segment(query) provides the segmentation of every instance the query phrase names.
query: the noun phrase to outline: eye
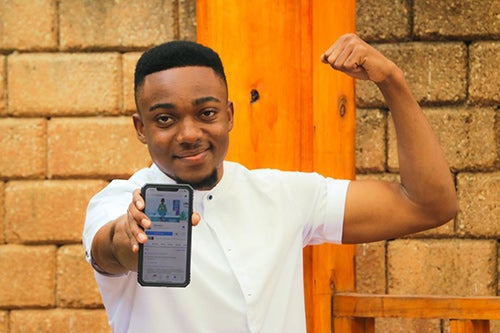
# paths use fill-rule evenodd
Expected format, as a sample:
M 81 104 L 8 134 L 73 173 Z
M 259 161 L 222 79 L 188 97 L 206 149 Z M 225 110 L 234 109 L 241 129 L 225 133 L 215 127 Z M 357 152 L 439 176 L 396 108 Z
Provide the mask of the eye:
M 210 120 L 214 118 L 215 118 L 216 114 L 217 114 L 216 110 L 212 109 L 204 109 L 200 114 L 200 118 L 204 120 Z
M 174 122 L 174 118 L 168 115 L 163 114 L 155 117 L 156 122 L 160 125 L 164 126 L 169 125 Z

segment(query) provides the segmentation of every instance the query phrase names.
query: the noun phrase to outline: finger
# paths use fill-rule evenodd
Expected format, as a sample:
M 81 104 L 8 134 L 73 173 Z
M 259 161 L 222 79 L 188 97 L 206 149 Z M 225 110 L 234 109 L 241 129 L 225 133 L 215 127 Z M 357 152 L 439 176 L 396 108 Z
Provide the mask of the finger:
M 333 65 L 333 64 L 337 58 L 343 48 L 344 42 L 345 44 L 345 39 L 341 37 L 336 41 L 325 51 L 321 57 L 321 62 L 325 63 Z
M 201 216 L 196 212 L 194 212 L 191 219 L 192 223 L 193 226 L 197 226 L 201 220 Z
M 137 240 L 132 233 L 131 230 L 130 224 L 131 216 L 128 210 L 127 209 L 127 213 L 124 216 L 120 217 L 121 222 L 120 220 L 119 224 L 123 226 L 119 228 L 123 231 L 122 235 L 124 235 L 130 244 L 131 251 L 134 253 L 137 253 L 139 246 Z M 114 235 L 118 234 L 116 231 Z
M 364 66 L 366 61 L 367 61 L 367 57 L 368 51 L 366 47 L 362 42 L 354 41 L 345 49 L 349 50 L 349 54 L 345 54 L 346 56 L 342 61 L 341 66 L 349 70 L 353 70 L 360 69 Z
M 334 60 L 333 55 L 328 58 L 328 63 L 335 69 L 357 78 L 363 78 L 365 74 L 365 70 L 364 66 L 367 60 L 367 55 L 366 48 L 356 40 L 352 40 L 345 44 L 342 49 L 338 54 Z
M 321 57 L 321 61 L 325 63 L 330 63 L 328 64 L 334 65 L 335 62 L 342 53 L 346 47 L 352 41 L 358 39 L 357 35 L 352 33 L 348 33 L 343 35 L 336 40 L 324 53 Z
M 132 203 L 127 211 L 127 216 L 131 218 L 131 219 L 127 220 L 132 224 L 138 225 L 144 229 L 149 229 L 151 226 L 151 222 L 149 218 L 141 211 L 137 210 L 137 209 Z
M 140 192 L 139 188 L 133 192 L 133 195 L 132 204 L 129 205 L 129 209 L 128 210 L 130 214 L 131 214 L 135 221 L 138 221 L 140 226 L 145 229 L 149 229 L 151 226 L 151 221 L 143 211 L 145 206 L 144 201 L 140 193 Z
M 137 209 L 140 211 L 144 210 L 145 207 L 144 200 L 141 194 L 140 189 L 136 189 L 133 193 L 133 201 Z
M 366 57 L 364 57 L 360 58 L 356 63 L 355 61 L 355 65 L 358 69 L 358 67 L 363 67 L 367 59 Z
M 337 57 L 334 61 L 332 59 L 332 66 L 336 69 L 342 70 L 349 69 L 350 69 L 349 62 L 349 61 L 352 57 L 352 53 L 353 51 L 351 46 L 350 45 L 346 45 L 339 53 Z
M 146 243 L 148 239 L 147 235 L 145 233 L 142 228 L 141 228 L 132 214 L 129 209 L 128 211 L 127 209 L 127 220 L 129 228 L 128 229 L 129 236 L 131 240 L 135 240 L 135 242 L 140 243 Z M 134 241 L 131 242 L 134 243 Z M 129 205 L 132 206 L 134 205 Z

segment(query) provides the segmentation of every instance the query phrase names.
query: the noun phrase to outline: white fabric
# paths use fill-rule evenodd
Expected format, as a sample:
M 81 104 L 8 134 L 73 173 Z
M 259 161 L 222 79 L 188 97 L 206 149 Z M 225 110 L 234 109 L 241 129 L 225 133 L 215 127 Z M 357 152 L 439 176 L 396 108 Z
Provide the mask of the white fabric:
M 209 192 L 194 191 L 194 210 L 200 213 L 202 219 L 199 225 L 193 228 L 192 245 L 191 284 L 186 288 L 141 287 L 137 282 L 137 274 L 132 272 L 122 276 L 108 276 L 95 272 L 110 324 L 115 333 L 156 332 L 212 332 L 216 333 L 263 332 L 306 332 L 304 308 L 302 250 L 304 245 L 326 242 L 341 243 L 345 199 L 349 181 L 326 178 L 314 173 L 285 172 L 274 170 L 248 170 L 236 163 L 225 162 L 223 179 Z M 91 246 L 94 235 L 105 223 L 125 213 L 131 199 L 132 191 L 147 183 L 173 183 L 154 165 L 138 172 L 128 180 L 115 180 L 89 202 L 83 238 L 88 260 L 91 261 Z

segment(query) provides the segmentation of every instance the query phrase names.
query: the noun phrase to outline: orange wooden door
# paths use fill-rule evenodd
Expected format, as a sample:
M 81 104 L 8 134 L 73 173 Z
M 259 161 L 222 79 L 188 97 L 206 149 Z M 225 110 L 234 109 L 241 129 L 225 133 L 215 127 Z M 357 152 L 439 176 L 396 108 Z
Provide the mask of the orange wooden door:
M 231 141 L 228 159 L 237 161 L 249 167 L 271 167 L 293 170 L 298 168 L 312 170 L 312 163 L 312 141 L 312 102 L 308 92 L 312 84 L 310 49 L 310 43 L 303 44 L 311 33 L 309 23 L 302 24 L 303 18 L 309 18 L 310 7 L 306 1 L 249 1 L 203 0 L 198 2 L 197 11 L 197 37 L 199 41 L 212 47 L 220 54 L 228 77 L 229 95 L 235 106 L 235 126 L 231 134 Z M 252 91 L 256 97 L 252 100 Z
M 299 1 L 259 0 L 250 1 L 222 0 L 197 0 L 197 37 L 198 41 L 213 48 L 220 54 L 228 77 L 229 95 L 235 106 L 235 126 L 231 134 L 228 160 L 237 161 L 250 168 L 268 167 L 289 170 L 316 171 L 327 176 L 350 179 L 354 177 L 354 146 L 355 116 L 353 80 L 319 62 L 320 55 L 341 35 L 355 30 L 355 0 L 321 1 L 317 0 Z M 305 248 L 304 253 L 306 312 L 309 333 L 331 332 L 331 305 L 332 283 L 338 290 L 349 291 L 354 289 L 354 246 L 321 245 Z

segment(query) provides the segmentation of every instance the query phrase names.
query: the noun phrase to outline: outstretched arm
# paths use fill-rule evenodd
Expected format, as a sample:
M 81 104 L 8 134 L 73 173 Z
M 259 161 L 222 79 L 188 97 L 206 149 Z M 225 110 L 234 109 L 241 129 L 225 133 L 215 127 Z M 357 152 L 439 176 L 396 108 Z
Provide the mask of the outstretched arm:
M 151 223 L 142 210 L 144 209 L 144 201 L 140 195 L 140 191 L 136 190 L 133 195 L 133 199 L 125 213 L 116 219 L 105 224 L 96 234 L 92 243 L 92 258 L 102 272 L 110 274 L 121 274 L 130 271 L 137 271 L 138 263 L 138 259 L 139 243 L 146 243 L 147 237 L 142 228 L 148 228 Z
M 151 222 L 144 212 L 145 205 L 139 189 L 134 191 L 132 202 L 130 203 L 126 213 L 116 219 L 105 224 L 95 235 L 92 244 L 92 257 L 94 261 L 101 273 L 114 274 L 122 274 L 131 271 L 138 271 L 138 260 L 139 244 L 145 244 L 148 239 L 144 229 L 150 228 Z M 197 225 L 201 218 L 198 213 L 193 213 L 192 218 L 193 227 Z
M 359 243 L 393 238 L 438 226 L 447 222 L 456 215 L 458 208 L 453 180 L 439 144 L 421 109 L 406 83 L 403 73 L 395 64 L 353 33 L 343 36 L 337 41 L 322 55 L 321 60 L 336 69 L 358 79 L 371 80 L 377 85 L 384 97 L 392 115 L 396 131 L 401 183 L 399 184 L 373 180 L 353 181 L 348 189 L 345 213 L 343 243 Z

